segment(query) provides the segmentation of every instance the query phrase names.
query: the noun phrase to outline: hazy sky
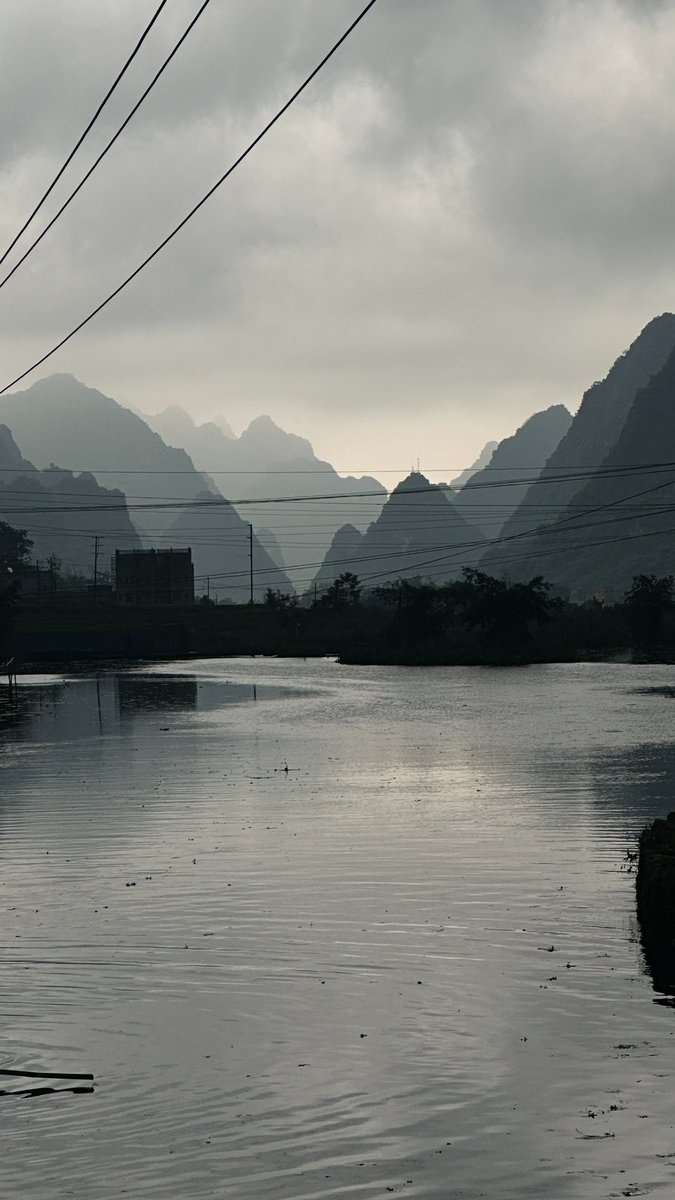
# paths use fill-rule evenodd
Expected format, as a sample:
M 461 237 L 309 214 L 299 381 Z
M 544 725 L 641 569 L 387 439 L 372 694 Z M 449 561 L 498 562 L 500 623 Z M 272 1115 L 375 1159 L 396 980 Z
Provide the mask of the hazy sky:
M 52 371 L 68 371 L 119 400 L 150 411 L 178 402 L 202 419 L 224 415 L 238 431 L 262 411 L 310 440 L 340 468 L 404 468 L 419 455 L 423 468 L 462 466 L 489 439 L 504 436 L 535 410 L 561 401 L 572 407 L 654 314 L 675 307 L 675 0 L 379 0 L 368 17 L 290 113 L 166 252 L 110 308 L 25 384 Z M 48 348 L 114 287 L 206 191 L 363 6 L 356 0 L 213 0 L 146 104 L 64 218 L 0 295 L 0 358 L 6 383 Z M 0 10 L 0 232 L 4 248 L 84 126 L 159 0 L 3 0 Z M 156 28 L 77 162 L 87 166 L 199 6 L 199 0 L 169 0 Z

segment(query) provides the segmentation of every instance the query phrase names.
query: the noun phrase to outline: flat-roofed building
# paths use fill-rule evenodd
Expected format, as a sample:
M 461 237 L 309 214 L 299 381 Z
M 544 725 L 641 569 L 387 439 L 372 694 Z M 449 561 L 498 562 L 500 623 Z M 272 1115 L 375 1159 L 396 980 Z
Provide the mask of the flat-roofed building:
M 194 602 L 194 569 L 192 561 L 191 548 L 172 549 L 115 551 L 112 567 L 114 597 L 118 604 L 132 606 L 153 606 L 186 605 Z

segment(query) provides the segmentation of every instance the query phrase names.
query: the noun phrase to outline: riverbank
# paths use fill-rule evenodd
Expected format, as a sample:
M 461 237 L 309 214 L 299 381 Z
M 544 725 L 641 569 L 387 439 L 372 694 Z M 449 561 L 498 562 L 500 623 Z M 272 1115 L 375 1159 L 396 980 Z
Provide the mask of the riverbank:
M 421 619 L 414 622 L 392 609 L 363 604 L 335 610 L 320 606 L 276 608 L 265 605 L 196 605 L 167 608 L 125 608 L 106 603 L 55 599 L 51 602 L 19 602 L 14 615 L 14 626 L 4 637 L 2 654 L 16 659 L 19 669 L 53 667 L 72 669 L 73 663 L 129 662 L 259 655 L 301 658 L 334 656 L 345 664 L 431 666 L 518 665 L 559 662 L 644 661 L 675 662 L 675 641 L 668 639 L 653 647 L 634 649 L 621 607 L 603 608 L 599 605 L 565 607 L 545 623 L 533 626 L 518 636 L 492 636 L 479 629 Z

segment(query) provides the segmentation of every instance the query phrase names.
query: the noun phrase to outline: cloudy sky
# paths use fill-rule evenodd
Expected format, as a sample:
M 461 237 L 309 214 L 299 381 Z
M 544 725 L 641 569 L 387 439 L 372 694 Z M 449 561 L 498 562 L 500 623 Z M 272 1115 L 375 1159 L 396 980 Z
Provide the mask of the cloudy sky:
M 460 467 L 489 439 L 505 436 L 536 409 L 561 401 L 572 407 L 654 314 L 675 307 L 675 0 L 379 0 L 364 22 L 274 131 L 174 242 L 118 300 L 24 384 L 53 371 L 67 371 L 123 402 L 151 412 L 177 402 L 201 419 L 225 416 L 237 431 L 262 411 L 312 440 L 318 452 L 343 469 L 405 469 L 418 455 L 423 469 Z M 186 42 L 114 149 L 32 257 L 0 292 L 0 358 L 7 383 L 88 313 L 168 232 L 261 128 L 363 6 L 356 0 L 212 0 Z M 0 235 L 4 248 L 71 147 L 155 9 L 156 0 L 4 0 L 0 8 Z M 73 166 L 84 170 L 127 112 L 199 6 L 199 0 L 169 0 L 151 36 Z M 61 198 L 80 176 L 72 168 L 55 195 Z

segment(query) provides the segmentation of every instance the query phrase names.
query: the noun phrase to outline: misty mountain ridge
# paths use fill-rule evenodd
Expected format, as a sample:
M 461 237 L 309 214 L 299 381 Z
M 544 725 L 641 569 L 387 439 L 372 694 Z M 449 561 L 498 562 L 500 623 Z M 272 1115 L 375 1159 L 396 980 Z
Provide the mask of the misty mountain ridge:
M 459 512 L 449 490 L 432 483 L 420 472 L 413 471 L 395 487 L 376 520 L 371 523 L 358 542 L 348 525 L 340 531 L 340 537 L 335 539 L 316 577 L 317 587 L 324 586 L 329 573 L 333 571 L 332 579 L 347 570 L 355 573 L 368 586 L 375 586 L 401 578 L 427 577 L 439 582 L 459 577 L 464 566 L 474 565 L 480 552 L 481 532 Z M 353 557 L 336 571 L 340 551 L 351 543 L 353 547 Z
M 564 405 L 554 405 L 531 416 L 510 436 L 498 443 L 488 463 L 480 470 L 471 475 L 454 499 L 457 507 L 464 516 L 479 527 L 487 538 L 497 537 L 506 521 L 524 500 L 530 486 L 529 481 L 538 475 L 571 426 L 572 416 Z
M 40 472 L 24 457 L 6 426 L 0 426 L 0 519 L 11 526 L 25 530 L 33 544 L 30 552 L 32 560 L 44 564 L 53 557 L 59 560 L 63 574 L 92 575 L 95 537 L 99 537 L 100 571 L 107 571 L 114 548 L 139 549 L 141 542 L 128 513 L 124 493 L 103 487 L 87 472 L 77 474 L 52 464 Z
M 14 439 L 10 429 L 5 425 L 0 425 L 0 484 L 7 485 L 15 475 L 21 475 L 22 473 L 34 471 L 35 469 L 32 463 L 24 458 Z
M 400 578 L 455 579 L 463 566 L 478 564 L 491 574 L 527 578 L 539 572 L 576 596 L 627 587 L 634 572 L 670 573 L 675 567 L 665 524 L 672 499 L 668 485 L 654 493 L 664 513 L 632 493 L 643 490 L 649 498 L 650 464 L 675 458 L 675 316 L 666 312 L 650 321 L 604 378 L 587 389 L 574 419 L 562 404 L 537 412 L 494 448 L 488 462 L 472 472 L 458 492 L 434 484 L 414 470 L 389 494 L 374 478 L 342 479 L 330 464 L 317 458 L 309 440 L 281 429 L 268 414 L 254 418 L 238 438 L 212 421 L 198 424 L 176 404 L 151 419 L 187 446 L 172 446 L 140 416 L 69 375 L 55 375 L 0 400 L 0 497 L 9 523 L 26 528 L 36 544 L 35 558 L 55 554 L 74 570 L 87 569 L 95 535 L 103 539 L 104 551 L 139 545 L 125 496 L 149 545 L 191 545 L 197 579 L 229 599 L 249 598 L 249 521 L 253 522 L 254 598 L 261 600 L 267 588 L 306 591 L 313 576 L 318 590 L 349 569 L 367 585 Z M 241 514 L 210 478 L 210 471 L 247 505 Z M 498 543 L 481 554 L 481 544 L 499 534 Z M 610 477 L 622 466 L 631 469 L 622 479 Z M 521 481 L 539 472 L 539 483 Z M 588 538 L 603 542 L 596 553 Z
M 134 522 L 152 542 L 154 536 L 165 531 L 175 518 L 175 512 L 162 506 L 162 502 L 190 500 L 205 490 L 214 490 L 212 483 L 197 471 L 185 450 L 170 447 L 140 418 L 116 401 L 67 374 L 58 374 L 40 380 L 24 391 L 0 397 L 0 419 L 8 425 L 21 449 L 37 467 L 44 468 L 51 462 L 65 463 L 71 469 L 88 471 L 104 485 L 123 492 L 133 507 Z
M 475 473 L 488 465 L 492 455 L 499 445 L 498 441 L 489 441 L 485 445 L 476 459 L 473 464 L 461 471 L 461 473 L 444 486 L 449 486 L 455 490 L 459 491 L 471 477 Z
M 184 449 L 195 460 L 199 458 L 218 464 L 220 453 L 227 453 L 227 443 L 235 439 L 235 434 L 224 419 L 217 422 L 211 421 L 198 425 L 186 410 L 177 405 L 171 405 L 157 414 L 138 413 L 148 426 L 160 436 L 167 445 Z
M 228 427 L 224 430 L 219 422 L 196 423 L 188 412 L 175 405 L 155 415 L 144 415 L 144 421 L 164 438 L 175 437 L 181 439 L 171 443 L 186 450 L 203 471 L 214 474 L 231 472 L 237 477 L 241 476 L 239 496 L 250 499 L 252 483 L 246 475 L 280 471 L 299 465 L 334 476 L 338 480 L 342 479 L 330 464 L 317 458 L 309 441 L 301 436 L 285 431 L 267 413 L 254 418 L 237 438 Z
M 309 439 L 283 430 L 268 414 L 255 417 L 238 438 L 229 436 L 212 423 L 198 425 L 186 411 L 174 406 L 145 420 L 164 435 L 180 433 L 182 447 L 190 454 L 198 468 L 212 476 L 233 501 L 281 499 L 282 503 L 247 507 L 245 517 L 271 533 L 278 545 L 288 573 L 299 588 L 306 587 L 309 569 L 327 552 L 334 534 L 345 521 L 344 501 L 350 496 L 364 492 L 369 495 L 349 504 L 349 520 L 363 530 L 380 511 L 386 495 L 385 487 L 373 477 L 341 477 L 329 462 L 317 458 Z M 283 503 L 298 496 L 307 497 L 306 501 Z M 314 499 L 325 496 L 337 499 Z
M 528 541 L 527 572 L 543 574 L 554 583 L 570 591 L 574 599 L 596 594 L 611 601 L 621 599 L 635 574 L 675 575 L 674 513 L 675 509 L 675 469 L 666 465 L 675 462 L 675 349 L 661 370 L 638 392 L 616 444 L 604 460 L 601 470 L 582 486 L 559 519 Z
M 271 557 L 254 531 L 251 546 L 249 524 L 243 520 L 233 505 L 215 493 L 205 491 L 196 497 L 193 504 L 185 507 L 174 520 L 167 533 L 168 543 L 178 546 L 191 546 L 195 575 L 195 595 L 206 595 L 215 600 L 228 600 L 235 603 L 247 603 L 250 595 L 251 548 L 253 567 L 253 595 L 256 603 L 262 603 L 268 588 L 292 594 L 294 589 L 287 575 Z
M 356 573 L 359 553 L 364 539 L 364 534 L 351 524 L 346 524 L 338 529 L 334 535 L 323 562 L 316 574 L 309 590 L 310 599 L 326 590 L 336 578 L 348 570 Z
M 665 313 L 650 321 L 631 345 L 614 363 L 604 380 L 595 383 L 587 390 L 567 432 L 546 462 L 538 483 L 529 487 L 521 503 L 504 525 L 500 534 L 501 539 L 517 539 L 489 549 L 481 561 L 481 569 L 498 576 L 505 571 L 514 578 L 524 579 L 532 576 L 532 555 L 538 528 L 557 521 L 585 484 L 588 472 L 599 468 L 618 441 L 636 395 L 662 369 L 675 346 L 675 315 Z

